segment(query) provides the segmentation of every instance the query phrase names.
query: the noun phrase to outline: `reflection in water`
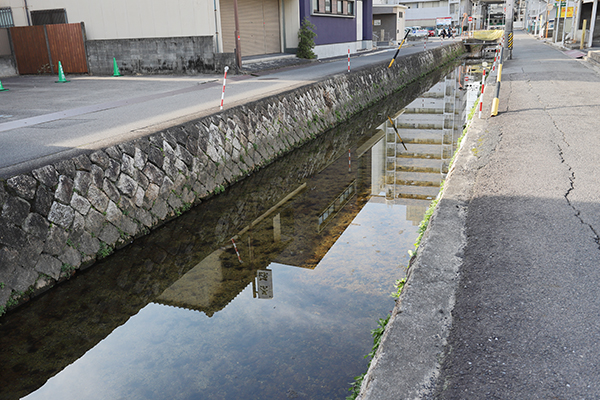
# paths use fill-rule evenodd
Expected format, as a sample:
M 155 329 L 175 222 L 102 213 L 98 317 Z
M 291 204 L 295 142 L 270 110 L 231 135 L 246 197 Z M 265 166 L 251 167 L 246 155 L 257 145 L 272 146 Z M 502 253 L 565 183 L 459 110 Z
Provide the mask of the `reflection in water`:
M 140 399 L 271 399 L 280 398 L 321 399 L 344 398 L 350 380 L 367 368 L 363 356 L 370 348 L 370 330 L 379 318 L 393 308 L 392 283 L 403 276 L 418 224 L 428 201 L 420 196 L 423 192 L 402 190 L 414 186 L 428 189 L 425 195 L 435 197 L 435 185 L 420 185 L 416 182 L 438 182 L 445 158 L 435 158 L 437 181 L 422 172 L 410 171 L 413 175 L 402 176 L 403 168 L 431 168 L 407 162 L 434 151 L 425 146 L 436 146 L 439 154 L 456 143 L 444 139 L 449 128 L 445 121 L 453 120 L 460 131 L 460 111 L 443 108 L 442 117 L 418 110 L 418 104 L 439 98 L 424 94 L 411 104 L 408 90 L 322 136 L 167 225 L 118 252 L 95 267 L 0 320 L 0 383 L 2 399 Z M 428 132 L 410 132 L 398 116 L 400 108 L 407 114 L 433 116 L 444 121 L 435 143 Z M 396 146 L 393 169 L 389 169 L 391 144 L 389 125 L 382 125 L 387 115 L 395 115 L 412 158 L 404 157 Z M 439 77 L 412 87 L 416 95 L 437 81 Z M 454 98 L 457 105 L 463 104 L 459 90 L 443 96 Z M 455 73 L 443 80 L 446 89 L 459 76 Z

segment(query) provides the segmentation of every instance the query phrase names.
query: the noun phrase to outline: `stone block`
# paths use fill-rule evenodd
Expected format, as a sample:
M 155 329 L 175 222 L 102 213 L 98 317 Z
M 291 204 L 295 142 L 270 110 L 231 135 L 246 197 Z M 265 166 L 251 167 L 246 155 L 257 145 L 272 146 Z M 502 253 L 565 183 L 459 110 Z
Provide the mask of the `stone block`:
M 135 150 L 134 161 L 134 165 L 139 171 L 143 170 L 148 160 L 148 155 L 145 154 L 140 148 L 136 148 Z
M 132 143 L 128 142 L 124 142 L 126 143 L 120 143 L 118 146 L 118 147 L 123 153 L 128 155 L 132 157 L 135 155 L 135 147 Z
M 131 176 L 135 175 L 135 159 L 127 154 L 123 154 L 121 162 L 121 172 Z
M 49 228 L 49 224 L 47 220 L 42 216 L 36 213 L 30 213 L 25 220 L 22 227 L 24 231 L 33 236 L 41 240 L 45 240 L 48 234 Z
M 160 192 L 160 188 L 157 184 L 151 183 L 148 187 L 148 188 L 145 192 L 145 200 L 149 202 L 151 205 L 158 197 Z
M 14 289 L 13 290 L 21 292 L 25 292 L 30 286 L 34 284 L 38 277 L 38 273 L 34 269 L 30 268 L 26 268 L 19 266 L 14 269 L 10 281 L 6 284 Z
M 57 257 L 63 263 L 71 267 L 78 268 L 81 264 L 81 255 L 79 251 L 69 246 L 66 246 L 62 254 Z
M 76 193 L 74 193 L 72 197 L 70 205 L 74 210 L 78 211 L 81 215 L 86 216 L 89 211 L 91 207 L 91 204 L 89 200 L 84 197 Z
M 100 241 L 96 238 L 91 236 L 88 232 L 84 232 L 81 236 L 79 240 L 78 246 L 78 250 L 82 253 L 86 255 L 96 255 L 100 249 Z
M 136 191 L 134 195 L 133 200 L 136 206 L 138 207 L 142 207 L 144 203 L 144 199 L 145 193 L 144 189 L 140 186 L 139 186 Z
M 128 217 L 123 217 L 123 218 L 120 225 L 121 230 L 131 236 L 135 236 L 139 230 L 138 227 L 137 223 L 132 219 Z
M 63 252 L 67 242 L 68 236 L 68 232 L 64 229 L 60 227 L 56 226 L 52 226 L 49 230 L 48 234 L 46 238 L 43 251 L 46 253 L 57 256 Z
M 111 246 L 113 246 L 120 238 L 120 233 L 118 229 L 114 226 L 111 224 L 107 224 L 103 229 L 99 236 L 98 236 L 100 240 Z
M 110 201 L 106 211 L 106 219 L 112 223 L 117 226 L 119 226 L 123 217 L 123 213 L 122 212 L 117 206 L 114 202 Z
M 72 179 L 76 176 L 75 175 L 76 170 L 73 162 L 71 159 L 63 160 L 62 160 L 53 165 L 57 171 L 60 175 L 63 175 L 68 177 Z
M 149 228 L 153 226 L 153 222 L 152 215 L 147 211 L 143 209 L 139 208 L 134 211 L 132 217 L 135 219 L 145 226 Z
M 138 170 L 136 170 L 136 173 L 134 177 L 133 178 L 135 179 L 139 186 L 141 186 L 144 190 L 147 189 L 148 186 L 150 182 L 148 178 L 142 172 Z
M 94 209 L 91 209 L 86 217 L 85 222 L 85 230 L 94 236 L 98 236 L 103 228 L 105 221 L 104 215 Z
M 109 200 L 108 196 L 102 191 L 97 187 L 95 185 L 91 185 L 88 191 L 87 198 L 93 207 L 100 212 L 104 212 L 108 206 Z
M 43 185 L 39 185 L 37 190 L 35 198 L 33 204 L 33 211 L 36 212 L 45 217 L 47 217 L 54 199 L 54 192 L 47 188 Z
M 73 159 L 74 165 L 76 170 L 90 171 L 91 169 L 92 164 L 87 154 L 83 154 L 78 156 Z
M 164 153 L 158 148 L 154 146 L 150 146 L 148 153 L 148 160 L 160 168 L 162 168 L 164 159 Z
M 119 203 L 121 197 L 120 193 L 114 184 L 109 180 L 105 178 L 103 184 L 103 188 L 102 188 L 104 192 L 108 197 L 111 200 L 116 203 Z
M 133 197 L 137 189 L 138 185 L 136 181 L 128 175 L 123 172 L 120 176 L 118 181 L 116 185 L 119 190 L 125 195 L 129 197 Z
M 143 171 L 144 174 L 150 181 L 151 182 L 155 184 L 161 184 L 163 180 L 165 175 L 164 172 L 151 163 L 147 163 Z
M 73 193 L 74 183 L 72 179 L 65 175 L 60 175 L 58 186 L 54 194 L 55 199 L 64 204 L 70 204 L 71 198 Z
M 123 152 L 116 146 L 112 146 L 105 149 L 106 154 L 111 158 L 114 160 L 119 161 L 121 160 Z
M 108 168 L 109 164 L 109 158 L 107 154 L 102 151 L 97 151 L 89 155 L 91 161 L 95 164 L 101 167 L 103 170 Z
M 29 214 L 31 206 L 28 202 L 18 197 L 9 196 L 5 202 L 2 208 L 1 216 L 3 221 L 16 225 L 21 226 Z
M 32 269 L 34 268 L 44 247 L 44 242 L 32 236 L 29 236 L 26 241 L 24 245 L 19 250 L 19 264 L 24 267 Z
M 121 164 L 115 160 L 110 158 L 108 167 L 105 169 L 104 176 L 113 182 L 115 182 L 118 178 L 121 171 Z
M 174 182 L 167 176 L 165 176 L 159 192 L 159 196 L 163 198 L 167 198 L 173 188 L 174 184 Z
M 32 200 L 34 199 L 38 183 L 36 179 L 31 176 L 25 175 L 20 175 L 10 178 L 6 182 L 8 188 L 12 190 L 16 194 L 20 197 L 28 200 Z
M 18 262 L 19 256 L 19 252 L 15 249 L 10 247 L 0 246 L 0 281 L 5 283 L 9 281 L 12 274 Z
M 92 165 L 90 171 L 92 179 L 92 184 L 96 185 L 97 187 L 101 187 L 103 182 L 104 176 L 104 170 L 100 167 L 96 165 Z
M 161 221 L 165 219 L 169 210 L 165 201 L 161 199 L 159 199 L 154 202 L 154 205 L 150 211 L 150 212 L 154 215 Z
M 181 209 L 183 205 L 183 203 L 182 201 L 178 196 L 173 193 L 171 193 L 168 199 L 168 203 L 171 208 L 177 210 Z
M 42 254 L 38 260 L 37 265 L 36 263 L 35 269 L 37 272 L 42 273 L 51 277 L 56 280 L 58 280 L 60 275 L 61 270 L 62 262 L 56 258 L 48 254 Z
M 54 202 L 51 207 L 48 217 L 49 221 L 58 225 L 66 229 L 70 227 L 74 217 L 74 210 L 70 207 L 57 202 Z
M 75 176 L 74 183 L 74 190 L 83 196 L 87 195 L 89 188 L 92 183 L 92 177 L 90 173 L 86 171 L 77 171 Z
M 47 187 L 54 189 L 58 185 L 58 181 L 59 175 L 53 165 L 48 165 L 41 168 L 32 171 L 33 176 L 41 183 Z

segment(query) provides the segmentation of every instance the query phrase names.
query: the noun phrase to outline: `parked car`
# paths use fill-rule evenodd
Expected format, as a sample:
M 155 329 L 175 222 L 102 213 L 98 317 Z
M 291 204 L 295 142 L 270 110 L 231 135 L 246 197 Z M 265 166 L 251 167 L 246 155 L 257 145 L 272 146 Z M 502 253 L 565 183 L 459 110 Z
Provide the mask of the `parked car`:
M 411 31 L 409 34 L 409 36 L 416 37 L 424 37 L 428 36 L 428 30 L 423 28 L 419 26 L 414 26 L 416 27 L 411 27 Z
M 426 28 L 428 32 L 428 36 L 431 37 L 436 36 L 436 31 L 435 27 L 430 27 Z

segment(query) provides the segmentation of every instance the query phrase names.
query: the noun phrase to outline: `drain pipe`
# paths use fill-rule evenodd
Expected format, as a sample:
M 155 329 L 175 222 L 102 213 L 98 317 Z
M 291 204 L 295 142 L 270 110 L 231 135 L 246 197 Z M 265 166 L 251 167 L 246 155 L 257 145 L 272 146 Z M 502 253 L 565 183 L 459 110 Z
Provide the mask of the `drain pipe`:
M 216 48 L 216 53 L 219 53 L 219 41 L 218 24 L 217 11 L 217 7 L 216 0 L 213 0 L 214 6 L 215 27 L 215 36 L 216 42 L 215 40 Z
M 28 8 L 27 0 L 24 0 L 25 11 L 28 23 L 28 26 L 31 26 L 31 22 L 29 13 Z

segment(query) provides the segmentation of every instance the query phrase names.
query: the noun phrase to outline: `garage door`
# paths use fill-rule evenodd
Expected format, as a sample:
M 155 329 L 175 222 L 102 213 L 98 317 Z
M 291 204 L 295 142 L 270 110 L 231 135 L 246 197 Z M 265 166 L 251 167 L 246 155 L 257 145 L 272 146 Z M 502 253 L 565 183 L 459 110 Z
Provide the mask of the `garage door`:
M 246 56 L 277 53 L 281 52 L 280 38 L 279 7 L 279 0 L 238 0 L 238 15 L 239 21 L 242 52 L 242 56 Z M 223 41 L 224 52 L 233 52 L 235 48 L 235 26 L 233 0 L 221 0 L 220 6 Z

